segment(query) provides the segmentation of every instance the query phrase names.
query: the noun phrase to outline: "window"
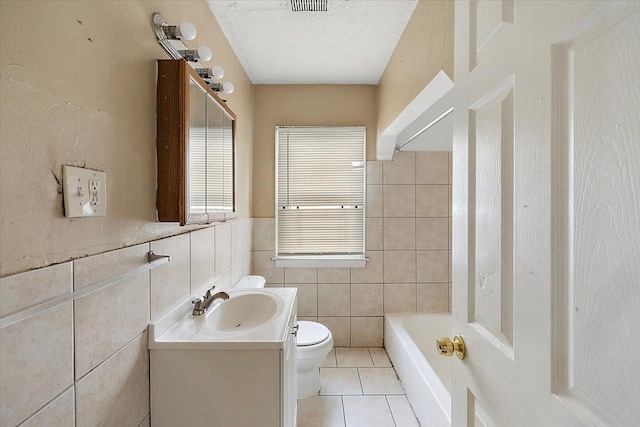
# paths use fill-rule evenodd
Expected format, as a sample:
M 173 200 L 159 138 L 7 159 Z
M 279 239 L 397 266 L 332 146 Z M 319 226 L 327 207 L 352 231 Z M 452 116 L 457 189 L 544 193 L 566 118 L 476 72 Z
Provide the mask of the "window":
M 365 187 L 365 127 L 277 127 L 276 132 L 276 261 L 279 266 L 350 267 L 364 267 Z

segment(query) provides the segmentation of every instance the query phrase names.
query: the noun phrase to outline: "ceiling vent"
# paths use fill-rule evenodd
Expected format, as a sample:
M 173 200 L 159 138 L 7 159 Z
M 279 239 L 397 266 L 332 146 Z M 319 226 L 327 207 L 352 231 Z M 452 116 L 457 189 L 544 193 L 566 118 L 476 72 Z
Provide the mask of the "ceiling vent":
M 304 11 L 309 12 L 326 12 L 328 9 L 328 0 L 290 0 L 292 12 L 297 12 Z

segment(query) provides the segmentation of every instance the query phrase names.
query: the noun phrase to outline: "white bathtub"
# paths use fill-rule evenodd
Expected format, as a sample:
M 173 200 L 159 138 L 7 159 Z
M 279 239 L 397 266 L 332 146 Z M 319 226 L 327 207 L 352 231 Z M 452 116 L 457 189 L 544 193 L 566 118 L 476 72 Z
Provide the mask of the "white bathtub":
M 403 385 L 408 399 L 422 427 L 451 427 L 451 358 L 437 355 L 435 340 L 440 337 L 451 336 L 452 326 L 450 313 L 412 313 L 408 314 L 385 314 L 384 329 L 384 346 Z

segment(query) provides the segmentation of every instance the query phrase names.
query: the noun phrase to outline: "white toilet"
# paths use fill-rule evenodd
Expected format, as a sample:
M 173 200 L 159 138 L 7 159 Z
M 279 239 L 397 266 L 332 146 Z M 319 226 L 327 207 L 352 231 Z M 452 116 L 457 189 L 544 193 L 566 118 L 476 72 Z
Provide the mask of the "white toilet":
M 297 388 L 298 398 L 304 398 L 316 395 L 320 390 L 321 385 L 320 383 L 319 368 L 327 355 L 333 347 L 333 340 L 332 335 L 328 328 L 320 323 L 308 321 L 298 321 L 297 344 Z M 245 276 L 239 279 L 233 288 L 262 288 L 266 285 L 264 277 L 252 275 L 254 276 Z
M 297 380 L 298 398 L 304 398 L 316 395 L 320 390 L 321 386 L 319 372 L 319 367 L 333 347 L 333 340 L 332 335 L 328 328 L 320 323 L 308 321 L 298 321 L 297 350 Z

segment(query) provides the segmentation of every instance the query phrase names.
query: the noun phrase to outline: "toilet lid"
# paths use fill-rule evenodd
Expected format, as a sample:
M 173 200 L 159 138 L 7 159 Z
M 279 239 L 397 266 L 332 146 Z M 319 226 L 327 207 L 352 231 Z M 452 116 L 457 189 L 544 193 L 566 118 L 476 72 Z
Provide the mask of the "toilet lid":
M 307 346 L 317 344 L 327 339 L 330 333 L 328 328 L 321 324 L 316 322 L 306 321 L 298 321 L 297 346 Z

